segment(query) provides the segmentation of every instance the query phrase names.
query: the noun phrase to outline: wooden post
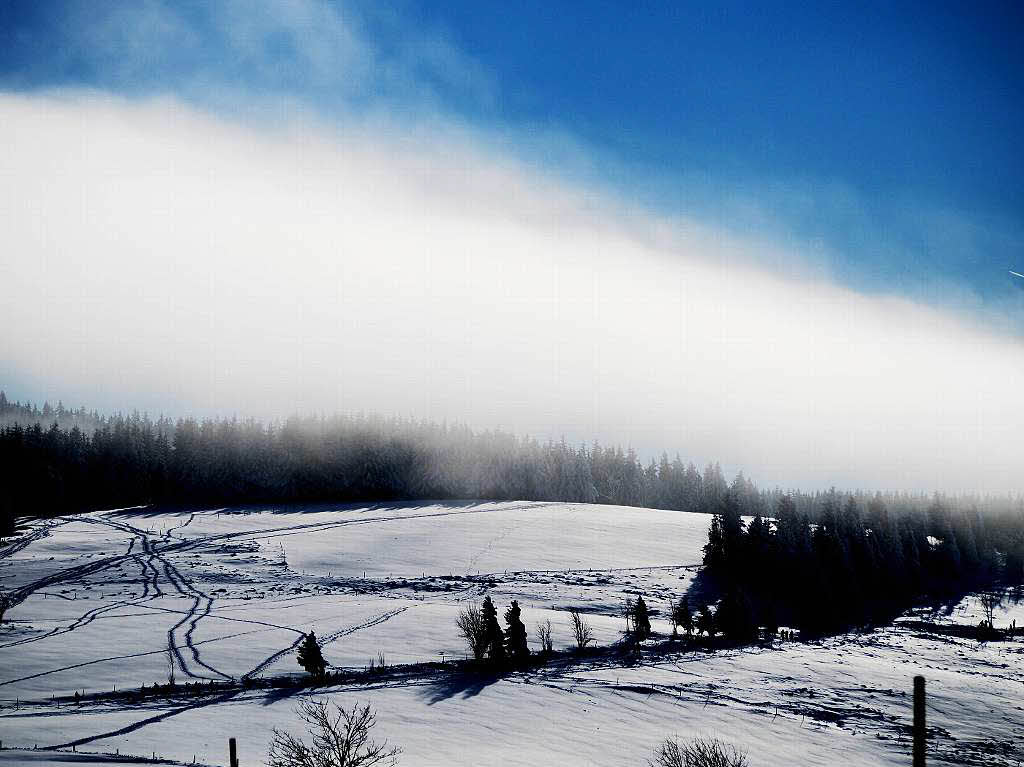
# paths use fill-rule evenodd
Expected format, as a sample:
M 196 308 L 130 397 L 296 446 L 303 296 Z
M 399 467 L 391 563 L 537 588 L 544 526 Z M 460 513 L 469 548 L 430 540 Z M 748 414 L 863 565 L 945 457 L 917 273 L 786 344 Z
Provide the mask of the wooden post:
M 926 722 L 925 699 L 925 678 L 919 675 L 914 677 L 914 696 L 913 711 L 914 715 L 913 730 L 913 767 L 926 767 L 926 744 L 925 740 Z
M 229 763 L 230 767 L 239 767 L 237 756 L 236 745 L 236 739 L 233 737 L 229 739 L 229 755 L 230 759 Z

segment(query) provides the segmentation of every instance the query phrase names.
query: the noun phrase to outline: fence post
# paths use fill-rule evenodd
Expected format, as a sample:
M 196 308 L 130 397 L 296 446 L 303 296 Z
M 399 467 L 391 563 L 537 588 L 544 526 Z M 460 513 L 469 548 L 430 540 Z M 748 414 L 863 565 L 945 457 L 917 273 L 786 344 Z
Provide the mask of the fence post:
M 913 730 L 913 767 L 926 767 L 926 744 L 925 740 L 926 722 L 925 699 L 925 678 L 919 675 L 914 677 L 914 696 L 913 711 L 914 715 Z
M 239 767 L 237 756 L 236 745 L 236 740 L 233 736 L 229 740 L 229 755 L 230 759 L 229 763 L 230 767 Z

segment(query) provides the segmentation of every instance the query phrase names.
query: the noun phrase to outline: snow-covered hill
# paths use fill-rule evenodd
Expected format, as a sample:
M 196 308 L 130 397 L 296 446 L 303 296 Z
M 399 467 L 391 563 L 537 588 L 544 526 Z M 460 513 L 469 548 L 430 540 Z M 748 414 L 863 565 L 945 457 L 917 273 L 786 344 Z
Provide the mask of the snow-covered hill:
M 1024 731 L 1022 643 L 975 643 L 898 626 L 814 643 L 692 653 L 651 651 L 636 664 L 605 655 L 483 681 L 435 669 L 309 691 L 226 688 L 222 695 L 174 699 L 91 699 L 96 693 L 166 682 L 170 663 L 179 683 L 296 674 L 295 649 L 304 632 L 314 629 L 332 666 L 362 668 L 382 653 L 390 665 L 465 657 L 453 620 L 460 607 L 489 593 L 500 609 L 517 598 L 528 628 L 550 618 L 557 648 L 571 645 L 567 607 L 585 609 L 600 645 L 620 639 L 623 600 L 640 592 L 654 611 L 654 631 L 668 634 L 668 604 L 692 587 L 710 519 L 703 515 L 607 506 L 521 502 L 222 510 L 167 514 L 128 509 L 33 523 L 29 534 L 0 548 L 1 587 L 24 598 L 0 630 L 0 738 L 5 746 L 63 747 L 223 764 L 228 736 L 238 737 L 243 765 L 261 764 L 273 727 L 297 729 L 296 695 L 326 695 L 345 703 L 369 700 L 378 711 L 379 733 L 404 748 L 403 765 L 518 764 L 612 765 L 641 763 L 667 735 L 715 734 L 748 750 L 752 765 L 909 764 L 910 679 L 919 672 L 928 678 L 934 758 L 969 764 L 1016 764 Z M 977 622 L 976 606 L 970 598 L 935 620 Z M 25 752 L 0 751 L 0 764 L 26 761 Z M 1000 612 L 999 620 L 1024 622 L 1024 608 Z M 78 705 L 57 700 L 77 691 L 87 697 Z

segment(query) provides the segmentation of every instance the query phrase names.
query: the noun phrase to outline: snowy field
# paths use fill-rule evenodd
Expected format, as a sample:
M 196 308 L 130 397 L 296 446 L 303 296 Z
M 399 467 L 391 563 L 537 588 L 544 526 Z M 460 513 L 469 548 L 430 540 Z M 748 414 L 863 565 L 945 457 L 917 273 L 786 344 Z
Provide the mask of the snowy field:
M 912 676 L 922 672 L 928 679 L 932 763 L 1015 765 L 1023 758 L 1024 643 L 979 643 L 901 625 L 809 644 L 795 643 L 711 653 L 650 652 L 636 664 L 601 656 L 576 663 L 566 661 L 497 679 L 469 678 L 437 668 L 310 691 L 231 688 L 220 694 L 194 698 L 88 699 L 93 694 L 167 682 L 169 660 L 178 683 L 299 674 L 294 651 L 304 632 L 315 629 L 329 665 L 360 670 L 382 653 L 389 664 L 411 664 L 463 658 L 466 651 L 452 624 L 460 607 L 490 594 L 500 610 L 517 598 L 531 637 L 537 621 L 552 620 L 556 648 L 571 645 L 567 607 L 585 610 L 601 645 L 621 638 L 623 600 L 640 592 L 654 611 L 653 630 L 666 635 L 669 603 L 692 588 L 710 520 L 705 515 L 606 506 L 523 502 L 226 510 L 163 514 L 139 510 L 97 513 L 33 523 L 22 537 L 0 545 L 0 588 L 25 595 L 0 630 L 0 764 L 64 764 L 88 751 L 155 756 L 184 763 L 226 764 L 226 738 L 237 737 L 243 765 L 262 764 L 272 727 L 297 729 L 296 704 L 301 696 L 327 696 L 342 702 L 370 701 L 378 712 L 377 734 L 404 748 L 403 765 L 641 765 L 666 736 L 716 735 L 748 750 L 751 765 L 908 764 Z M 916 621 L 978 623 L 977 600 L 969 599 L 940 614 L 912 616 Z M 1024 623 L 1024 604 L 999 611 L 996 624 Z M 79 706 L 65 700 L 77 691 L 87 697 Z M 25 752 L 35 746 L 79 753 Z

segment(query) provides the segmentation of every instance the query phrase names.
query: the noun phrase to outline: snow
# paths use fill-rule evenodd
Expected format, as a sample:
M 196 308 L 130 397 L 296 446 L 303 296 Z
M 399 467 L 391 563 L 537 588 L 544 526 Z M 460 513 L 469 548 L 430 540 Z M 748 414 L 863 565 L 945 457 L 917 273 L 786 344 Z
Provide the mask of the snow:
M 494 678 L 479 678 L 427 669 L 314 690 L 234 688 L 211 696 L 133 702 L 108 698 L 73 704 L 56 698 L 164 683 L 170 658 L 179 683 L 299 673 L 294 647 L 305 631 L 316 630 L 329 665 L 360 670 L 382 653 L 390 665 L 430 662 L 466 656 L 452 623 L 460 607 L 490 594 L 500 609 L 519 599 L 532 644 L 535 623 L 551 619 L 557 648 L 570 645 L 567 607 L 583 608 L 601 646 L 620 638 L 622 601 L 640 592 L 653 610 L 653 629 L 666 635 L 668 605 L 692 586 L 711 518 L 687 513 L 592 505 L 519 502 L 410 504 L 158 513 L 136 510 L 96 513 L 31 524 L 28 535 L 0 547 L 0 584 L 32 591 L 0 629 L 0 737 L 6 746 L 56 746 L 224 765 L 228 736 L 238 737 L 243 764 L 261 764 L 273 727 L 297 729 L 296 702 L 307 694 L 342 702 L 369 701 L 378 712 L 378 735 L 404 748 L 403 764 L 428 765 L 556 763 L 576 766 L 642 763 L 665 736 L 716 735 L 746 749 L 755 765 L 909 764 L 910 691 L 915 673 L 928 678 L 932 762 L 1012 765 L 1023 756 L 1017 742 L 1024 731 L 1022 643 L 978 642 L 921 632 L 909 623 L 823 641 L 694 653 L 649 651 L 637 664 L 607 654 Z M 981 613 L 976 598 L 969 597 L 948 611 L 909 619 L 976 625 Z M 62 764 L 72 754 L 3 750 L 0 764 Z M 997 611 L 997 626 L 1024 619 L 1022 606 L 1009 604 Z

